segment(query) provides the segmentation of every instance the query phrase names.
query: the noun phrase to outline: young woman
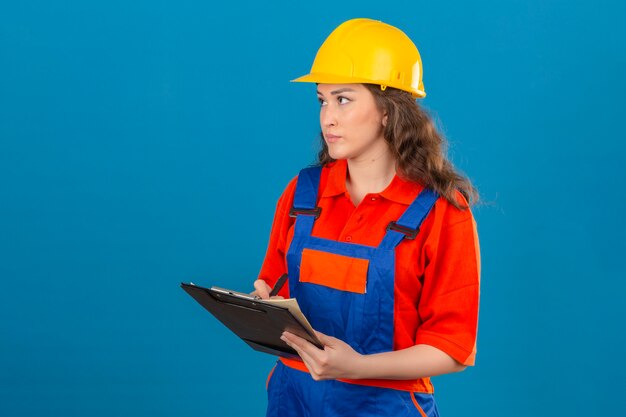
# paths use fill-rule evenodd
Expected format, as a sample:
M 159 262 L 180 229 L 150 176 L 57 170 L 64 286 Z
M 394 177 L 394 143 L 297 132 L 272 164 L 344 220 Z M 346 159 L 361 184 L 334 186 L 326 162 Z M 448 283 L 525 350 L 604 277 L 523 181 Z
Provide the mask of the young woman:
M 279 294 L 296 298 L 324 346 L 323 350 L 286 331 L 282 337 L 299 355 L 301 360 L 280 359 L 268 380 L 268 416 L 438 416 L 430 376 L 461 371 L 474 363 L 479 291 L 479 255 L 476 228 L 468 203 L 476 200 L 476 192 L 468 180 L 456 172 L 444 153 L 445 142 L 428 116 L 414 100 L 425 96 L 420 56 L 414 44 L 402 31 L 384 23 L 365 18 L 347 21 L 334 30 L 319 50 L 310 73 L 294 81 L 317 83 L 323 146 L 316 166 L 304 169 L 290 182 L 278 203 L 266 257 L 258 280 L 254 284 L 257 294 L 266 299 L 278 276 L 288 272 L 289 282 Z

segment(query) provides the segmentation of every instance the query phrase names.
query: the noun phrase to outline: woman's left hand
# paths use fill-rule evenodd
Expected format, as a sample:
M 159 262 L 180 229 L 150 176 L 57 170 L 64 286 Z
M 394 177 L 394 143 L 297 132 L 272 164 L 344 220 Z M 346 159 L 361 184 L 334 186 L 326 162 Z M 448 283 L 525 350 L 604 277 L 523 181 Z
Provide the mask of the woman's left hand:
M 316 331 L 317 337 L 324 346 L 324 349 L 320 349 L 306 340 L 289 332 L 284 332 L 281 338 L 284 341 L 297 352 L 304 362 L 314 380 L 336 379 L 340 378 L 355 379 L 359 378 L 359 370 L 362 369 L 364 356 L 355 351 L 350 345 L 338 339 Z

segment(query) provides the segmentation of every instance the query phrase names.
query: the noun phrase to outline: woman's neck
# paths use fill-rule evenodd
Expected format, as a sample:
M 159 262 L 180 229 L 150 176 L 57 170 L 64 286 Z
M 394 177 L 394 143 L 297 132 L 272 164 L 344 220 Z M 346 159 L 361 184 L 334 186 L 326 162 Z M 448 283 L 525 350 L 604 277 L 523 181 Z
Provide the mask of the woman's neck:
M 367 194 L 374 193 L 380 193 L 390 184 L 394 177 L 396 172 L 396 163 L 388 149 L 377 157 L 359 160 L 347 159 L 348 166 L 346 180 L 346 187 L 353 203 L 357 206 Z

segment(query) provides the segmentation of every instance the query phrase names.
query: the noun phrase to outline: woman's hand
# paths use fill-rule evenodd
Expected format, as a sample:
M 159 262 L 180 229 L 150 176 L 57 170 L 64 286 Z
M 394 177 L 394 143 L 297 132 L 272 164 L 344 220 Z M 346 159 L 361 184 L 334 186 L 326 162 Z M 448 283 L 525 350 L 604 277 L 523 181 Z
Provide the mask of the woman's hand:
M 255 291 L 252 292 L 251 295 L 260 297 L 262 299 L 283 299 L 283 296 L 274 296 L 270 297 L 270 293 L 272 289 L 264 280 L 259 279 L 254 282 Z
M 254 286 L 255 290 L 250 294 L 254 296 L 258 296 L 262 299 L 268 299 L 270 298 L 269 294 L 271 290 L 271 288 L 264 280 L 258 279 L 254 282 Z
M 288 332 L 284 332 L 281 338 L 284 341 L 297 352 L 304 362 L 314 380 L 336 379 L 341 378 L 356 379 L 360 378 L 359 370 L 363 368 L 363 363 L 364 356 L 355 351 L 346 343 L 338 339 L 316 331 L 317 337 L 324 346 L 324 349 L 320 349 L 306 340 L 293 334 Z

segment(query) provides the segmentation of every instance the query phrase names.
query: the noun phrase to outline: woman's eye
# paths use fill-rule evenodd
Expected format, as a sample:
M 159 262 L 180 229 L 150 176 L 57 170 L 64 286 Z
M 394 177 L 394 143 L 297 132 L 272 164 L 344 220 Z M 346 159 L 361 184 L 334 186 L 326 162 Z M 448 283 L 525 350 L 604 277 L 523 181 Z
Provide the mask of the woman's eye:
M 339 104 L 345 104 L 351 101 L 348 98 L 340 96 L 339 98 L 338 96 L 338 100 Z
M 325 106 L 327 104 L 325 100 L 321 98 L 318 98 L 318 103 L 319 101 L 320 106 Z

